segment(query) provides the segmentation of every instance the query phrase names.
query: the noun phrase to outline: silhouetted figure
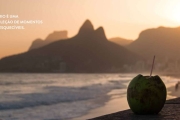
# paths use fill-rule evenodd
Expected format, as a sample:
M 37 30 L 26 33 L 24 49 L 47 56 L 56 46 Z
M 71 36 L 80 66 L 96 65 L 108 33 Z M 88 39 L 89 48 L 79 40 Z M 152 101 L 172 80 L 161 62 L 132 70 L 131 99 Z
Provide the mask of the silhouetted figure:
M 178 81 L 175 86 L 175 91 L 177 91 L 179 86 L 180 82 Z

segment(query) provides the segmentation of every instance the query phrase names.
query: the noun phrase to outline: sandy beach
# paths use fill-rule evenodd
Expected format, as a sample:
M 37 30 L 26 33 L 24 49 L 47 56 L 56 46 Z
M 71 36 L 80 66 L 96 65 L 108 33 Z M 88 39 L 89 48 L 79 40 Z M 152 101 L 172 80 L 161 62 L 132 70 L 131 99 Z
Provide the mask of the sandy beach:
M 100 116 L 107 114 L 113 113 L 127 109 L 129 109 L 129 108 L 126 98 L 126 94 L 122 95 L 120 95 L 119 90 L 112 90 L 112 91 L 108 93 L 108 95 L 112 95 L 108 102 L 105 103 L 105 105 L 95 109 L 90 110 L 86 115 L 76 118 L 72 119 L 73 120 L 83 120 L 92 118 Z
M 121 111 L 128 109 L 130 109 L 127 102 L 126 95 L 127 94 L 120 95 L 118 88 L 117 90 L 112 90 L 112 91 L 108 93 L 108 95 L 112 95 L 108 102 L 105 103 L 105 105 L 98 108 L 93 109 L 88 112 L 87 114 L 77 118 L 71 119 L 74 120 L 83 120 L 93 118 L 104 115 L 113 113 Z M 172 84 L 168 84 L 167 89 L 167 100 L 175 98 L 180 97 L 180 87 L 179 85 L 179 89 L 175 90 L 175 85 L 173 82 Z

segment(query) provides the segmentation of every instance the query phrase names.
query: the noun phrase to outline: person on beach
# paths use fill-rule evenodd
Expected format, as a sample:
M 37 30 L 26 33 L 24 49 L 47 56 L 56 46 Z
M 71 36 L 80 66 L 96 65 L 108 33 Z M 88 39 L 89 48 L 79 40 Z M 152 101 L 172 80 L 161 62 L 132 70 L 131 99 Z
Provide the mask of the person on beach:
M 180 82 L 178 81 L 175 86 L 175 91 L 177 91 L 179 86 Z

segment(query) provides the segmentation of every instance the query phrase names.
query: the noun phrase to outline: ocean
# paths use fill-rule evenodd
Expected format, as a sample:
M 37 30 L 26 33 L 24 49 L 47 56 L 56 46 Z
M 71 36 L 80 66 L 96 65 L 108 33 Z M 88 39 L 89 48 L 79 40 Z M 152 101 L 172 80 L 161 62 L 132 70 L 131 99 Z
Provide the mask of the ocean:
M 68 120 L 88 114 L 89 111 L 103 106 L 111 99 L 116 96 L 122 98 L 126 102 L 126 93 L 127 87 L 129 83 L 137 74 L 57 74 L 17 74 L 1 73 L 0 76 L 0 119 L 5 120 Z M 167 88 L 175 85 L 179 79 L 167 76 L 161 76 Z M 118 109 L 119 111 L 129 109 L 128 104 L 124 107 L 119 107 Z M 170 95 L 171 91 L 168 91 L 167 99 L 174 98 L 175 96 Z M 111 109 L 105 111 L 111 113 Z M 128 103 L 122 103 L 123 105 Z M 111 93 L 115 90 L 116 92 Z M 121 106 L 120 104 L 116 107 Z

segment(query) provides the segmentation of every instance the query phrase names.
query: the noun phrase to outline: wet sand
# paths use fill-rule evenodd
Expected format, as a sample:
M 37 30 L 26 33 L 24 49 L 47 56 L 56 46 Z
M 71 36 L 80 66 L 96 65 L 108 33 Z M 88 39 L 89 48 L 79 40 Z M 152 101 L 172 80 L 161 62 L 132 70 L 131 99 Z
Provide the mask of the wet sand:
M 105 103 L 105 105 L 95 109 L 89 111 L 87 114 L 77 118 L 71 119 L 74 120 L 83 120 L 93 118 L 104 115 L 113 113 L 125 110 L 130 109 L 127 102 L 126 95 L 127 94 L 120 95 L 118 91 L 119 90 L 114 90 L 110 92 L 109 91 L 108 95 L 112 95 L 112 96 L 109 100 L 109 101 Z M 175 88 L 175 84 L 169 84 L 167 87 L 166 85 L 168 93 L 167 94 L 167 100 L 175 98 L 180 97 L 180 85 L 179 87 L 176 91 Z
M 180 84 L 177 90 L 175 90 L 175 86 L 176 85 L 172 86 L 168 88 L 167 87 L 167 91 L 169 91 L 169 95 L 173 97 L 174 98 L 180 97 Z
M 109 101 L 105 103 L 105 105 L 95 109 L 89 111 L 86 115 L 76 118 L 72 119 L 73 120 L 83 120 L 93 118 L 107 114 L 118 112 L 124 110 L 129 109 L 129 108 L 126 98 L 126 94 L 121 95 L 123 94 L 121 93 L 120 95 L 119 92 L 121 90 L 112 90 L 112 91 L 108 93 L 108 95 L 112 95 L 112 96 Z

